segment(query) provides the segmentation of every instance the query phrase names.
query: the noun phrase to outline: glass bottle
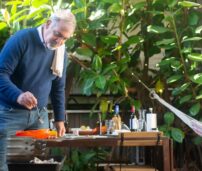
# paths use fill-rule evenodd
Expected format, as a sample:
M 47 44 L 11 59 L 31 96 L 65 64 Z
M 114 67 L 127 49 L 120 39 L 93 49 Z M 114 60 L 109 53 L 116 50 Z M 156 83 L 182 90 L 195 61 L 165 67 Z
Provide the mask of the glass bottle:
M 139 126 L 137 117 L 135 113 L 135 107 L 133 106 L 131 107 L 131 111 L 130 122 L 129 120 L 130 124 L 130 127 L 131 131 L 137 131 Z
M 120 130 L 121 128 L 121 117 L 119 113 L 120 112 L 119 107 L 119 106 L 117 103 L 115 106 L 114 113 L 114 117 L 112 119 L 114 123 L 115 127 L 115 130 Z
M 129 127 L 131 131 L 134 131 L 134 126 L 133 125 L 135 114 L 135 107 L 133 106 L 131 106 L 130 115 L 129 123 Z

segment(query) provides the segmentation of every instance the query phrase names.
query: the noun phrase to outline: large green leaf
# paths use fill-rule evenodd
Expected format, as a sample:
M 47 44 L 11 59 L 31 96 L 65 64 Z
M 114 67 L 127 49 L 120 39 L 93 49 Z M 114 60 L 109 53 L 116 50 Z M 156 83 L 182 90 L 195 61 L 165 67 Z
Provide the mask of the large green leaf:
M 189 1 L 181 1 L 183 2 L 178 2 L 178 4 L 182 6 L 187 8 L 194 7 L 199 7 L 200 5 L 201 4 Z
M 190 85 L 190 83 L 184 83 L 184 84 L 180 86 L 173 89 L 172 94 L 173 95 L 175 96 L 181 93 L 187 89 Z
M 102 69 L 102 62 L 101 58 L 97 55 L 96 54 L 93 58 L 92 67 L 96 72 L 100 72 Z
M 191 60 L 196 61 L 202 61 L 202 54 L 194 53 L 190 53 L 192 54 L 188 54 L 188 58 Z
M 147 31 L 151 33 L 155 33 L 159 34 L 164 33 L 170 31 L 168 28 L 158 26 L 150 25 L 147 27 Z
M 196 12 L 191 12 L 188 16 L 189 25 L 197 25 L 198 21 L 199 21 L 199 17 Z
M 172 8 L 177 4 L 177 1 L 175 0 L 170 0 L 168 1 L 167 2 L 169 7 Z
M 103 75 L 108 73 L 112 71 L 117 68 L 117 65 L 115 63 L 111 63 L 111 64 L 105 66 L 102 73 Z
M 196 34 L 200 34 L 202 30 L 202 26 L 200 26 L 196 28 L 195 32 Z
M 184 132 L 181 130 L 177 128 L 172 128 L 171 131 L 171 135 L 174 140 L 180 143 L 182 143 L 185 136 Z
M 197 96 L 196 97 L 195 99 L 197 100 L 202 99 L 202 94 L 201 94 Z
M 97 30 L 105 28 L 105 26 L 102 21 L 98 20 L 95 20 L 93 21 L 87 24 L 89 24 L 89 30 Z
M 159 66 L 163 67 L 166 66 L 170 65 L 172 62 L 173 61 L 177 60 L 176 59 L 175 57 L 169 57 L 171 58 L 167 58 L 160 61 Z
M 163 132 L 165 136 L 170 138 L 171 136 L 171 132 L 169 128 L 170 128 L 170 127 L 164 124 L 165 125 L 162 125 L 158 126 L 160 132 L 161 130 Z
M 175 69 L 173 70 L 175 71 L 179 69 L 182 65 L 180 61 L 178 60 L 175 60 L 171 61 L 171 68 Z
M 188 47 L 184 47 L 181 51 L 183 53 L 188 54 L 192 52 L 192 48 Z
M 154 16 L 160 15 L 161 16 L 165 14 L 161 11 L 155 11 L 151 10 L 153 11 L 147 11 L 147 12 L 152 14 Z
M 93 47 L 97 46 L 96 45 L 96 38 L 94 34 L 92 33 L 84 33 L 83 35 L 82 33 L 82 38 L 83 42 L 87 44 L 92 46 Z
M 107 44 L 112 45 L 113 45 L 118 42 L 118 36 L 114 35 L 110 35 L 106 36 L 101 36 L 102 43 L 103 42 Z
M 177 74 L 179 75 L 174 75 L 168 78 L 167 81 L 168 84 L 175 82 L 181 79 L 182 77 L 182 75 L 181 75 Z
M 15 14 L 16 12 L 17 14 L 17 6 L 19 5 L 16 4 L 12 5 L 11 12 L 10 10 L 11 16 Z M 23 5 L 23 4 L 22 3 L 22 5 Z
M 73 0 L 74 6 L 75 6 L 74 10 L 71 11 L 75 14 L 76 14 L 77 21 L 83 21 L 78 24 L 80 24 L 80 28 L 83 23 L 84 25 L 87 15 L 87 7 L 86 0 Z
M 119 73 L 122 73 L 128 69 L 128 65 L 124 64 L 123 65 L 122 64 L 120 68 L 119 66 Z
M 15 18 L 15 23 L 19 22 L 23 20 L 26 20 L 27 18 L 26 19 L 27 15 L 23 15 L 21 16 L 16 19 Z
M 199 113 L 200 109 L 200 103 L 197 103 L 193 105 L 189 110 L 190 115 L 195 116 Z
M 6 2 L 6 5 L 18 5 L 22 4 L 22 1 L 18 0 L 14 0 L 16 1 L 12 1 Z
M 48 3 L 50 1 L 48 0 L 32 0 L 31 3 L 32 1 L 32 6 L 35 8 L 41 7 L 40 6 Z
M 193 81 L 193 82 L 198 84 L 202 84 L 202 73 L 197 73 L 199 74 L 196 74 L 190 77 L 191 81 Z
M 30 6 L 30 1 L 32 0 L 23 0 L 22 5 L 23 6 Z
M 110 87 L 110 92 L 111 90 L 112 94 L 117 94 L 119 91 L 119 84 L 118 86 L 114 84 L 113 83 Z
M 106 82 L 106 78 L 102 75 L 100 75 L 96 78 L 95 83 L 96 87 L 102 90 L 105 88 Z
M 114 3 L 110 6 L 108 10 L 109 10 L 110 13 L 120 13 L 121 9 L 122 11 L 122 6 L 117 2 L 115 3 Z
M 202 40 L 202 37 L 193 37 L 189 38 L 185 38 L 181 41 L 184 42 L 193 41 L 197 41 Z
M 80 77 L 84 79 L 84 81 L 88 79 L 89 78 L 94 78 L 98 75 L 92 70 L 83 70 L 85 71 L 81 73 L 81 74 L 82 77 Z
M 144 9 L 144 8 L 146 4 L 146 2 L 142 1 L 144 2 L 139 2 L 137 3 L 133 6 L 131 12 L 130 10 L 128 16 L 132 16 L 130 15 L 134 14 L 134 12 Z
M 171 138 L 172 139 L 171 133 L 171 129 L 165 126 L 166 127 L 162 126 L 161 128 L 165 136 Z M 166 129 L 165 131 L 163 130 Z M 163 128 L 162 129 L 162 127 L 163 127 Z
M 75 46 L 76 40 L 72 37 L 68 39 L 65 44 L 66 44 L 66 46 L 69 51 L 71 49 Z
M 117 0 L 102 0 L 103 3 L 107 3 L 112 4 L 117 3 Z
M 137 35 L 129 37 L 128 41 L 125 42 L 125 45 L 129 46 L 134 44 L 141 43 L 145 40 L 140 36 Z
M 15 19 L 22 16 L 23 15 L 27 16 L 25 15 L 27 15 L 27 11 L 29 11 L 29 8 L 24 8 L 26 9 L 23 9 L 11 16 L 10 21 L 11 23 L 11 21 L 15 21 Z
M 85 7 L 86 5 L 86 0 L 74 0 L 74 5 L 75 3 L 76 7 Z
M 164 119 L 165 123 L 169 125 L 173 124 L 175 118 L 173 113 L 171 112 L 166 112 L 164 115 Z
M 77 16 L 77 20 L 80 21 L 80 20 L 84 21 L 85 17 L 85 15 L 84 14 L 86 9 L 85 6 L 83 6 L 81 7 L 79 9 L 79 7 L 75 9 L 72 10 L 73 14 L 75 14 Z
M 119 77 L 115 75 L 111 75 L 111 76 L 107 83 L 110 84 L 112 84 L 118 81 L 119 79 Z
M 86 79 L 84 84 L 83 93 L 87 95 L 91 95 L 92 93 L 92 89 L 95 79 L 93 78 L 90 78 Z
M 89 48 L 87 48 L 80 47 L 76 49 L 76 52 L 81 55 L 89 57 L 91 57 L 93 53 Z
M 170 43 L 172 44 L 166 44 L 168 45 L 164 44 L 160 45 L 157 46 L 161 49 L 168 50 L 173 50 L 171 49 L 176 48 L 176 44 L 174 43 Z
M 0 22 L 0 30 L 2 30 L 7 27 L 7 24 L 4 22 Z
M 129 60 L 130 62 L 130 57 L 124 57 L 126 58 L 122 58 L 117 62 L 118 70 L 119 74 L 125 71 L 126 69 L 127 71 L 128 65 Z
M 173 38 L 169 38 L 171 39 L 163 39 L 159 41 L 156 42 L 156 44 L 157 46 L 162 45 L 168 45 L 174 43 L 175 43 L 175 39 Z
M 202 99 L 202 90 L 200 90 L 195 99 L 197 100 Z
M 187 95 L 182 97 L 181 96 L 179 103 L 182 104 L 191 100 L 192 96 L 193 95 Z

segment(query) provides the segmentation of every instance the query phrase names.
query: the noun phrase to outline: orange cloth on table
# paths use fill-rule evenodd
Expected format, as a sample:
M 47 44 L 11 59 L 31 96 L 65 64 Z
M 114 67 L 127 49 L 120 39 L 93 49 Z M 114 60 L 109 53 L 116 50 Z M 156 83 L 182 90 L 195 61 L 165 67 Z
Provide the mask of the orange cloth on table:
M 55 130 L 43 129 L 40 129 L 36 130 L 29 130 L 21 131 L 23 130 L 17 131 L 16 132 L 16 136 L 23 136 L 30 137 L 38 139 L 46 139 L 50 137 L 57 137 L 57 132 Z

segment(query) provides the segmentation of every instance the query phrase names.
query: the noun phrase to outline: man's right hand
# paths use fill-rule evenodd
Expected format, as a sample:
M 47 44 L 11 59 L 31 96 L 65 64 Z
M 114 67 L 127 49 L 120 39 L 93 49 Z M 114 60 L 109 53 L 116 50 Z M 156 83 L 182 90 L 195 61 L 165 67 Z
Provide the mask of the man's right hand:
M 27 91 L 28 92 L 25 92 L 19 95 L 17 99 L 17 102 L 21 105 L 25 107 L 30 110 L 34 107 L 38 106 L 37 105 L 37 100 L 31 92 Z

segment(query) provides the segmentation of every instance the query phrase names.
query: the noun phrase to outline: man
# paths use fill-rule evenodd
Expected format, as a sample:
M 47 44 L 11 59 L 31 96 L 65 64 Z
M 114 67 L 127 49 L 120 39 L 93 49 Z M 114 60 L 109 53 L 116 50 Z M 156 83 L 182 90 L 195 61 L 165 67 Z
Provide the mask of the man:
M 65 95 L 64 91 L 65 87 L 66 67 L 67 58 L 64 49 L 64 42 L 73 35 L 76 25 L 76 21 L 74 16 L 69 10 L 57 10 L 46 23 L 39 27 L 26 29 L 19 31 L 15 34 L 7 41 L 0 54 L 0 171 L 7 171 L 7 167 L 5 163 L 6 143 L 5 139 L 9 135 L 14 135 L 17 130 L 23 130 L 49 128 L 48 115 L 46 107 L 49 97 L 50 96 L 55 118 L 55 126 L 59 136 L 63 136 L 65 132 L 64 120 L 65 118 Z

